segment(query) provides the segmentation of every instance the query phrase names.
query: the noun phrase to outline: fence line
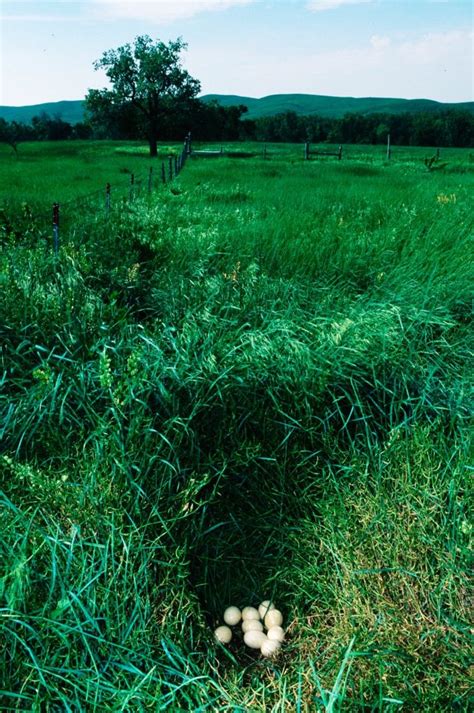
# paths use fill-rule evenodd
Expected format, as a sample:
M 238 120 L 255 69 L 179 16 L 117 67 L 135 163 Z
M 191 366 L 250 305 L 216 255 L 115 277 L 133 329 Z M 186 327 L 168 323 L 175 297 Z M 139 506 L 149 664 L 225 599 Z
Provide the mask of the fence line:
M 342 145 L 339 145 L 337 152 L 326 151 L 316 150 L 311 150 L 309 141 L 304 144 L 304 156 L 305 160 L 309 160 L 311 156 L 332 156 L 337 157 L 340 161 L 342 158 Z
M 34 212 L 25 205 L 24 210 L 24 218 L 28 219 L 33 226 L 48 219 L 52 221 L 52 248 L 55 255 L 59 254 L 60 244 L 60 226 L 63 220 L 63 209 L 66 208 L 68 214 L 71 208 L 83 206 L 97 198 L 102 205 L 105 213 L 109 217 L 112 207 L 118 203 L 115 197 L 119 191 L 119 200 L 131 203 L 146 186 L 147 194 L 151 194 L 158 183 L 155 179 L 154 166 L 149 166 L 148 172 L 138 176 L 134 173 L 130 173 L 127 192 L 127 184 L 115 184 L 111 182 L 106 182 L 105 187 L 65 201 L 55 201 L 48 212 Z M 178 176 L 184 167 L 191 152 L 191 137 L 190 132 L 186 137 L 182 148 L 178 155 L 169 155 L 166 169 L 165 160 L 161 160 L 161 184 L 171 183 Z M 15 234 L 15 230 L 10 220 L 5 215 L 5 223 L 8 232 Z
M 272 157 L 281 158 L 289 158 L 288 152 L 284 151 L 279 151 L 276 147 L 280 145 L 287 146 L 288 142 L 272 142 L 273 146 L 269 150 L 267 141 L 262 141 L 260 150 L 250 151 L 228 149 L 221 145 L 220 148 L 207 148 L 208 146 L 218 144 L 218 142 L 200 142 L 202 148 L 194 149 L 190 152 L 191 158 L 217 158 L 221 157 L 240 158 L 255 158 L 260 156 L 265 160 Z M 296 153 L 299 146 L 303 146 L 303 159 L 308 161 L 311 157 L 323 156 L 335 157 L 341 161 L 343 157 L 358 158 L 357 153 L 351 153 L 351 149 L 339 144 L 337 149 L 330 145 L 327 149 L 323 148 L 321 144 L 316 144 L 316 148 L 311 148 L 311 142 L 307 141 L 303 143 L 300 142 L 290 143 Z M 434 157 L 424 160 L 428 167 L 434 162 L 440 160 L 440 148 L 436 148 Z M 392 158 L 392 146 L 388 138 L 389 156 L 385 150 L 383 154 L 386 158 Z M 402 150 L 412 147 L 398 146 L 396 148 Z M 291 160 L 295 159 L 292 153 Z M 415 147 L 422 149 L 427 147 Z M 361 144 L 361 147 L 366 146 Z

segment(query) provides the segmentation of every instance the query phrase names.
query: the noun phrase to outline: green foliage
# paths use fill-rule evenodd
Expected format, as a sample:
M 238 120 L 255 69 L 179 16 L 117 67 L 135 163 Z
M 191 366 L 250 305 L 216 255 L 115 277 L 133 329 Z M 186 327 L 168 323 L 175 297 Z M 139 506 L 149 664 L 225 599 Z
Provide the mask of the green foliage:
M 136 37 L 133 47 L 129 44 L 104 52 L 102 58 L 94 63 L 95 69 L 104 69 L 113 89 L 89 90 L 86 100 L 86 108 L 94 121 L 100 124 L 106 122 L 114 124 L 125 109 L 130 115 L 129 122 L 141 122 L 142 133 L 148 140 L 150 148 L 150 156 L 157 156 L 157 140 L 160 124 L 167 115 L 184 109 L 199 93 L 200 85 L 181 65 L 180 55 L 187 45 L 180 39 L 166 43 L 159 41 L 154 42 L 148 35 Z
M 16 156 L 18 153 L 18 144 L 31 138 L 33 133 L 31 127 L 27 126 L 26 125 L 15 121 L 9 123 L 0 117 L 0 143 L 4 143 L 12 148 Z
M 345 114 L 340 118 L 317 115 L 298 115 L 294 110 L 259 118 L 244 124 L 250 137 L 265 141 L 304 142 L 304 141 L 346 144 L 385 144 L 390 133 L 392 144 L 401 145 L 441 147 L 472 147 L 474 143 L 474 115 L 472 111 L 452 109 L 434 112 L 378 113 L 365 114 L 352 112 Z
M 0 568 L 2 704 L 5 709 L 176 710 L 427 710 L 467 710 L 468 558 L 472 536 L 468 499 L 469 339 L 472 269 L 466 258 L 473 225 L 469 206 L 473 180 L 461 151 L 450 156 L 451 172 L 427 172 L 419 154 L 385 164 L 382 156 L 355 151 L 343 162 L 304 162 L 298 147 L 284 147 L 283 157 L 269 146 L 269 159 L 190 161 L 175 183 L 115 205 L 107 217 L 77 205 L 62 228 L 60 254 L 52 256 L 48 233 L 39 235 L 10 199 L 4 210 L 3 250 L 0 256 L 3 394 L 0 403 L 2 537 L 0 541 Z M 232 645 L 226 650 L 212 642 L 212 629 L 227 604 L 257 603 L 268 596 L 281 603 L 289 629 L 281 658 L 269 663 Z M 138 152 L 101 154 L 96 146 L 100 171 L 146 161 Z M 51 168 L 57 160 L 62 177 L 85 170 L 80 154 L 47 157 Z M 44 178 L 36 187 L 38 205 L 51 194 Z M 17 193 L 28 190 L 11 162 Z M 39 156 L 25 152 L 31 177 Z M 89 175 L 98 171 L 89 152 Z

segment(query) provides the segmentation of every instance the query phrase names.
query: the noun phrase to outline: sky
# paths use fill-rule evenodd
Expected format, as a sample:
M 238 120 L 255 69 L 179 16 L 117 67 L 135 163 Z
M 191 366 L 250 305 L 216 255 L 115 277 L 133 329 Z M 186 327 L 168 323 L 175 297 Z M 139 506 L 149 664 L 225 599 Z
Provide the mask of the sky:
M 303 93 L 335 96 L 425 98 L 448 102 L 472 101 L 474 97 L 473 78 L 473 22 L 474 0 L 135 0 L 0 0 L 0 105 L 17 106 L 69 99 L 82 99 L 89 88 L 107 87 L 105 75 L 94 70 L 93 63 L 104 51 L 132 42 L 136 36 L 145 34 L 166 42 L 181 36 L 188 46 L 182 57 L 183 66 L 201 83 L 201 94 L 216 93 L 255 97 L 284 93 Z

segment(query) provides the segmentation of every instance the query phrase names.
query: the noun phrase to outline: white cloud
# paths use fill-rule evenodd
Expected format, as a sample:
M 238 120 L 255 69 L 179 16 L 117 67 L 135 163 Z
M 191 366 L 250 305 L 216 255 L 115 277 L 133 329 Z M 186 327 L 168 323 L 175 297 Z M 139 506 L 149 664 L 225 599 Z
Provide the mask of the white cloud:
M 373 2 L 375 0 L 310 0 L 307 4 L 307 9 L 311 11 L 316 12 L 330 10 L 338 8 L 345 5 L 354 5 Z
M 172 22 L 177 20 L 190 18 L 199 13 L 224 10 L 234 6 L 241 6 L 250 4 L 256 0 L 139 0 L 135 2 L 131 0 L 94 0 L 96 14 L 107 19 L 131 19 L 146 20 L 151 22 L 162 23 Z
M 20 15 L 22 14 L 12 14 L 10 15 L 1 15 L 0 17 L 1 21 L 10 22 L 39 22 L 43 23 L 58 22 L 78 22 L 78 17 L 58 15 L 50 15 L 28 14 Z
M 355 49 L 342 49 L 320 54 L 314 61 L 315 72 L 314 77 L 316 83 L 320 80 L 330 88 L 330 77 L 336 77 L 340 85 L 334 93 L 360 96 L 368 90 L 374 96 L 417 98 L 421 97 L 438 98 L 450 101 L 472 100 L 473 73 L 472 66 L 473 31 L 455 30 L 444 32 L 421 34 L 410 39 L 382 37 L 372 37 L 368 45 Z M 320 73 L 319 67 L 331 68 L 330 73 L 324 70 Z
M 474 31 L 454 30 L 443 33 L 429 33 L 424 35 L 416 40 L 402 42 L 398 47 L 398 54 L 400 58 L 405 61 L 421 64 L 428 64 L 445 63 L 447 67 L 454 64 L 452 58 L 455 53 L 463 51 L 466 57 L 471 59 L 470 65 L 472 78 L 473 41 L 474 39 Z
M 382 50 L 390 46 L 392 40 L 388 36 L 372 35 L 370 39 L 370 43 L 372 47 L 376 50 Z
M 336 96 L 426 98 L 449 102 L 472 101 L 473 72 L 472 67 L 472 30 L 460 30 L 403 37 L 397 33 L 390 37 L 373 37 L 357 48 L 342 48 L 296 55 L 290 59 L 278 53 L 261 56 L 256 49 L 249 48 L 225 67 L 219 76 L 216 69 L 211 75 L 212 51 L 192 53 L 190 71 L 201 79 L 204 93 L 211 92 L 252 96 L 298 92 Z

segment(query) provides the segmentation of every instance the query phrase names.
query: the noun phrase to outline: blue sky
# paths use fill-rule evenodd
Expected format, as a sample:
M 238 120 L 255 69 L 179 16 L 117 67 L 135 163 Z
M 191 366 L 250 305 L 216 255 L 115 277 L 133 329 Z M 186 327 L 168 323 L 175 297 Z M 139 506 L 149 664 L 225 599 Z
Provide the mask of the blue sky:
M 0 0 L 0 105 L 19 105 L 83 98 L 88 88 L 105 86 L 104 76 L 93 70 L 92 63 L 106 50 L 132 41 L 136 35 L 145 34 L 166 41 L 181 36 L 189 44 L 182 63 L 201 82 L 203 93 L 235 94 L 258 97 L 278 93 L 307 93 L 343 96 L 422 97 L 445 101 L 472 101 L 474 97 L 473 80 L 473 1 L 469 0 L 136 0 L 54 0 Z

